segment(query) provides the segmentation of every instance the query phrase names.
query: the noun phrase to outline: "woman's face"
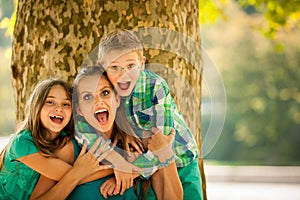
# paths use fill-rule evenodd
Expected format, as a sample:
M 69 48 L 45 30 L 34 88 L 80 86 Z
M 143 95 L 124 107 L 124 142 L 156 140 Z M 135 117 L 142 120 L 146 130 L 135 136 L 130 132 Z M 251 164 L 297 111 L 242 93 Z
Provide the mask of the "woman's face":
M 56 85 L 51 88 L 51 89 L 48 94 L 43 106 L 42 107 L 40 115 L 41 115 L 41 121 L 43 125 L 50 133 L 50 137 L 53 139 L 58 135 L 69 122 L 71 118 L 72 112 L 72 105 L 71 100 L 68 96 L 64 88 L 60 85 Z
M 120 104 L 120 97 L 115 94 L 110 84 L 104 76 L 99 79 L 99 75 L 94 75 L 92 76 L 86 77 L 80 80 L 77 88 L 78 92 L 78 100 L 79 104 L 76 108 L 78 113 L 83 116 L 90 125 L 95 129 L 105 134 L 110 139 L 113 127 L 116 113 L 116 111 Z

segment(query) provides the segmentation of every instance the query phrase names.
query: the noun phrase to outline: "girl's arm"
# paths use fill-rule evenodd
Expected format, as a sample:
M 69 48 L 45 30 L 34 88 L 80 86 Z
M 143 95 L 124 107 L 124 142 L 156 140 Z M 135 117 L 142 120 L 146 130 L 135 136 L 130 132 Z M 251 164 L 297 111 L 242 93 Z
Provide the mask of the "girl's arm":
M 45 199 L 49 200 L 53 199 L 54 200 L 65 199 L 79 183 L 83 178 L 87 177 L 92 174 L 108 166 L 99 166 L 99 160 L 94 158 L 92 151 L 86 152 L 86 146 L 84 146 L 81 151 L 79 155 L 72 168 L 62 177 L 60 181 L 55 184 L 55 182 L 50 180 L 42 175 L 39 180 L 32 194 L 30 199 L 38 199 L 42 200 Z
M 68 163 L 70 163 L 70 157 L 74 160 L 73 151 L 69 151 L 72 153 L 68 154 L 63 154 L 57 155 L 60 157 L 58 158 L 47 158 L 40 154 L 41 153 L 36 153 L 21 157 L 17 159 L 19 161 L 23 163 L 32 169 L 36 171 L 42 175 L 50 179 L 57 181 L 61 180 L 64 175 L 69 171 L 72 169 L 72 165 Z M 80 181 L 80 184 L 83 183 L 99 179 L 113 173 L 113 169 L 106 169 L 99 171 L 91 176 L 84 179 Z M 71 145 L 73 146 L 72 142 L 69 142 L 62 150 L 66 148 L 70 148 L 71 147 L 67 145 Z

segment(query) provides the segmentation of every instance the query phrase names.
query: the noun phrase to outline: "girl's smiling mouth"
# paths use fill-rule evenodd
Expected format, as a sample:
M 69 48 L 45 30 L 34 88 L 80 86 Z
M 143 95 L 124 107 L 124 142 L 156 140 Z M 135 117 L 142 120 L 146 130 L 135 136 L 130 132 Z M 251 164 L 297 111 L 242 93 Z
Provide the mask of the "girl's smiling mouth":
M 61 124 L 62 123 L 64 118 L 62 116 L 56 115 L 51 115 L 50 118 L 51 121 L 57 124 Z

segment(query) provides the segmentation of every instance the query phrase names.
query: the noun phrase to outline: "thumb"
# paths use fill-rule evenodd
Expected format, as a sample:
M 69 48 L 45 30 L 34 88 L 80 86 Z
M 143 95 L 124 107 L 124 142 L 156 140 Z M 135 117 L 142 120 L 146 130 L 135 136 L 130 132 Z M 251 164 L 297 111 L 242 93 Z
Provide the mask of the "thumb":
M 152 127 L 151 130 L 154 135 L 160 132 L 163 132 L 161 130 L 156 127 Z

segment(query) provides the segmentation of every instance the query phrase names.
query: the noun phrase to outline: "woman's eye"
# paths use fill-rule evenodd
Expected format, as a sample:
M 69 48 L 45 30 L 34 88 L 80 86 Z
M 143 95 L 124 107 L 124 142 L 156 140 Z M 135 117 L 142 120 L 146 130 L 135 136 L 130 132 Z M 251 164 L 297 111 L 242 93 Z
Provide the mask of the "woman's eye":
M 114 71 L 118 71 L 119 69 L 119 67 L 117 66 L 110 66 L 110 70 Z
M 105 90 L 101 92 L 101 96 L 107 96 L 111 93 L 110 92 L 109 90 Z
M 83 96 L 83 100 L 88 100 L 92 99 L 92 95 L 90 94 L 86 94 Z

